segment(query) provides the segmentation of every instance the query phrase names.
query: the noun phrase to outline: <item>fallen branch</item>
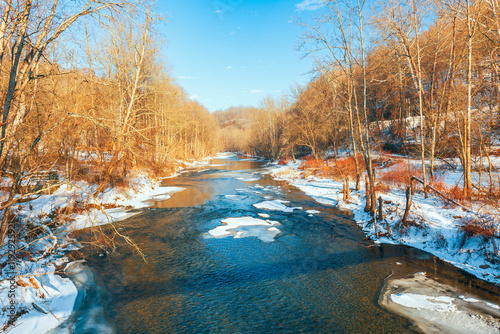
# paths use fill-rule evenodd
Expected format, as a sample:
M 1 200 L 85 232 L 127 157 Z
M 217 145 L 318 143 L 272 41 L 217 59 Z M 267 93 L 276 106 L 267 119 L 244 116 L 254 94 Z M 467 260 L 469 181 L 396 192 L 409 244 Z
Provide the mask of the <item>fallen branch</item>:
M 460 207 L 466 211 L 468 212 L 475 213 L 473 210 L 467 207 L 466 207 L 454 200 L 445 195 L 433 187 L 429 185 L 427 185 L 427 188 L 432 190 L 440 196 L 450 202 Z M 419 182 L 422 184 L 424 184 L 423 180 L 420 179 L 414 176 L 412 176 L 412 180 L 414 180 Z

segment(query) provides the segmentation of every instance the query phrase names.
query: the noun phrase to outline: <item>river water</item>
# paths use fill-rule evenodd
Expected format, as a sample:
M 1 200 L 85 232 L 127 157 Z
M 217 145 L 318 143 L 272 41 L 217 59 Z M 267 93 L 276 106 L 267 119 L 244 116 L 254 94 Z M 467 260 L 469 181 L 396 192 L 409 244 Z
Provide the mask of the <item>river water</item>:
M 500 290 L 424 252 L 404 246 L 378 245 L 364 239 L 364 235 L 347 213 L 318 203 L 294 187 L 265 175 L 265 162 L 232 158 L 212 161 L 212 165 L 189 170 L 178 177 L 164 180 L 164 186 L 179 186 L 187 189 L 121 223 L 122 227 L 139 245 L 146 256 L 146 262 L 126 246 L 119 247 L 118 254 L 105 258 L 95 257 L 88 261 L 95 274 L 99 296 L 83 303 L 80 319 L 91 316 L 84 310 L 92 309 L 87 303 L 99 303 L 112 330 L 118 333 L 412 333 L 417 331 L 411 321 L 381 307 L 378 302 L 383 283 L 389 277 L 403 277 L 419 272 L 426 272 L 428 276 L 459 289 L 498 303 Z M 212 237 L 208 232 L 220 225 L 222 219 L 248 216 L 260 219 L 258 213 L 267 213 L 280 231 L 273 242 L 263 242 L 257 238 Z M 254 208 L 253 204 L 272 199 L 288 200 L 288 207 L 302 207 L 291 212 L 272 211 Z M 88 321 L 79 321 L 88 324 L 75 327 L 75 333 L 91 332 Z M 318 210 L 312 216 L 305 210 Z

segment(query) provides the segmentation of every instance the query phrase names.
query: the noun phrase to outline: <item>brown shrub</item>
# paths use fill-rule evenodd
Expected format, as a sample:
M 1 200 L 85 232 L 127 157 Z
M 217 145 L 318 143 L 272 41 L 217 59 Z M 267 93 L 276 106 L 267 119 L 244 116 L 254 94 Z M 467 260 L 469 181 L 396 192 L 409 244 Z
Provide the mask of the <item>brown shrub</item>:
M 301 165 L 298 169 L 305 170 L 309 170 L 313 174 L 317 176 L 325 177 L 334 179 L 339 180 L 343 180 L 348 177 L 355 179 L 356 175 L 355 162 L 354 157 L 349 157 L 341 158 L 334 160 L 326 161 L 318 159 L 315 159 L 311 157 L 307 157 L 307 158 Z M 365 166 L 363 158 L 359 155 L 357 156 L 359 167 L 361 172 L 364 170 Z
M 280 158 L 279 163 L 278 161 L 278 165 L 287 165 L 289 161 L 289 159 L 287 158 Z
M 482 238 L 483 242 L 488 242 L 498 237 L 497 227 L 494 221 L 486 217 L 477 217 L 473 218 L 467 218 L 463 219 L 458 229 L 463 232 L 463 240 L 461 246 L 462 248 L 468 238 L 477 237 Z
M 420 178 L 422 178 L 422 170 L 419 168 L 405 161 L 401 162 L 397 162 L 390 170 L 378 173 L 378 180 L 382 183 L 386 183 L 393 184 L 401 186 L 409 186 L 413 176 Z
M 441 180 L 435 180 L 432 186 L 437 190 L 444 194 L 446 196 L 452 199 L 460 202 L 465 200 L 463 191 L 463 187 L 457 186 L 459 185 L 451 186 L 451 187 L 447 185 Z
M 302 170 L 309 169 L 316 169 L 324 167 L 325 164 L 328 164 L 323 160 L 321 159 L 317 159 L 312 156 L 306 156 L 300 167 L 298 168 Z

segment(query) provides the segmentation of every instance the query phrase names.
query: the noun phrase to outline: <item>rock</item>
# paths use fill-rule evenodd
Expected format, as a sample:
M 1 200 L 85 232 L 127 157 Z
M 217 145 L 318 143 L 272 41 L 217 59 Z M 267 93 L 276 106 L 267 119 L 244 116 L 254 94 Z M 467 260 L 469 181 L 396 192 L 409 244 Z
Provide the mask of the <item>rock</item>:
M 483 269 L 487 269 L 491 267 L 490 266 L 486 264 L 482 264 L 484 265 L 480 265 L 479 268 Z

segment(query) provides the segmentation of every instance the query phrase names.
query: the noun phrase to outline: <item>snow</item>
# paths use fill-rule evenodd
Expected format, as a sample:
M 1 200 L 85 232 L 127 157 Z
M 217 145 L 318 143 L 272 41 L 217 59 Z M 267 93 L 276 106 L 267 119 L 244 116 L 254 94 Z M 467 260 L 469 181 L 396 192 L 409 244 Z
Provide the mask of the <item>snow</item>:
M 320 211 L 316 210 L 306 210 L 306 214 L 307 213 L 311 215 L 322 213 Z
M 214 237 L 221 237 L 232 236 L 236 239 L 238 238 L 255 237 L 264 242 L 273 242 L 280 231 L 275 225 L 279 225 L 278 221 L 263 220 L 251 217 L 241 217 L 237 218 L 230 218 L 222 219 L 221 221 L 224 225 L 219 226 L 207 232 Z
M 451 311 L 455 311 L 456 307 L 452 303 L 453 299 L 449 297 L 441 296 L 427 296 L 410 293 L 404 294 L 394 294 L 390 295 L 391 301 L 397 304 L 401 305 L 405 307 L 414 308 L 420 310 L 424 309 L 436 311 L 440 312 Z
M 39 333 L 44 333 L 58 326 L 71 315 L 76 298 L 78 294 L 76 287 L 70 279 L 60 277 L 54 273 L 55 268 L 52 264 L 43 266 L 32 262 L 27 264 L 21 265 L 21 270 L 27 274 L 17 278 L 16 298 L 16 311 L 25 310 L 29 312 L 16 320 L 15 327 L 9 331 L 10 334 Z M 8 303 L 9 280 L 0 281 L 0 300 Z M 0 313 L 0 323 L 6 323 L 8 319 L 5 313 Z
M 29 223 L 46 231 L 35 242 L 29 243 L 21 239 L 17 240 L 16 249 L 23 249 L 30 255 L 29 260 L 16 260 L 17 271 L 16 281 L 18 285 L 15 290 L 16 311 L 26 312 L 17 319 L 13 327 L 9 327 L 9 333 L 44 333 L 61 325 L 72 313 L 78 294 L 77 286 L 81 285 L 76 275 L 73 281 L 67 278 L 61 278 L 56 272 L 56 267 L 70 261 L 63 255 L 66 251 L 78 249 L 77 242 L 69 237 L 69 231 L 114 222 L 128 217 L 139 212 L 130 212 L 130 210 L 148 207 L 154 202 L 168 200 L 172 195 L 186 189 L 179 187 L 161 187 L 159 179 L 155 181 L 144 174 L 129 174 L 129 182 L 132 188 L 109 188 L 97 196 L 93 195 L 97 185 L 80 181 L 62 185 L 51 194 L 44 194 L 16 206 L 14 210 L 18 218 L 25 223 Z M 0 324 L 5 325 L 8 320 L 6 308 L 2 310 L 9 302 L 10 278 L 12 274 L 3 269 L 0 273 Z M 52 221 L 51 215 L 59 209 L 79 207 L 86 213 L 82 214 L 74 213 L 68 215 L 65 220 L 58 221 L 61 225 L 50 228 L 45 225 Z M 4 246 L 0 251 L 0 264 L 5 264 L 7 250 Z M 184 165 L 197 165 L 196 161 Z M 117 206 L 113 208 L 104 209 L 105 206 Z M 4 196 L 5 192 L 0 192 L 0 196 Z M 197 164 L 207 163 L 203 161 Z
M 288 207 L 283 204 L 285 203 L 289 203 L 289 201 L 279 200 L 272 200 L 270 201 L 264 201 L 260 203 L 253 204 L 254 207 L 258 209 L 272 210 L 276 211 L 289 212 L 293 212 L 294 209 L 303 209 L 299 207 Z
M 260 180 L 262 178 L 259 176 L 253 175 L 249 176 L 251 175 L 247 176 L 238 177 L 237 179 L 242 181 L 245 182 L 255 182 Z
M 270 216 L 270 215 L 263 213 L 258 213 L 258 217 L 259 216 L 266 219 L 271 217 Z
M 153 183 L 147 180 L 143 182 L 133 190 L 129 189 L 123 193 L 116 189 L 111 189 L 106 192 L 95 201 L 100 204 L 109 203 L 113 203 L 122 207 L 109 209 L 98 209 L 88 210 L 85 214 L 73 216 L 74 222 L 67 228 L 72 229 L 79 229 L 120 221 L 139 213 L 138 211 L 133 212 L 129 212 L 130 210 L 144 208 L 150 206 L 149 201 L 161 201 L 168 200 L 174 194 L 185 190 L 187 188 L 179 187 L 160 187 L 159 182 Z
M 380 303 L 388 309 L 412 320 L 423 332 L 458 333 L 498 333 L 500 322 L 498 306 L 472 295 L 459 295 L 457 290 L 453 287 L 436 281 L 426 277 L 425 273 L 416 273 L 414 277 L 388 280 L 381 294 Z
M 361 191 L 351 190 L 351 197 L 348 201 L 344 201 L 342 192 L 343 182 L 308 175 L 299 169 L 300 163 L 291 163 L 285 166 L 275 165 L 268 167 L 268 172 L 276 179 L 286 181 L 296 187 L 321 204 L 335 206 L 353 216 L 354 220 L 361 226 L 365 233 L 378 243 L 403 244 L 424 250 L 448 262 L 473 274 L 479 278 L 495 283 L 500 284 L 500 265 L 492 262 L 488 259 L 500 256 L 500 241 L 498 237 L 487 243 L 480 237 L 469 237 L 462 245 L 463 234 L 460 229 L 462 219 L 469 219 L 477 217 L 459 207 L 447 205 L 442 199 L 430 192 L 428 199 L 424 198 L 424 194 L 417 192 L 413 197 L 413 202 L 409 220 L 416 222 L 416 226 L 411 226 L 398 234 L 398 225 L 402 218 L 404 211 L 406 198 L 404 190 L 393 185 L 388 191 L 376 194 L 384 199 L 384 221 L 373 221 L 373 217 L 364 211 L 365 201 L 364 191 L 365 186 L 362 181 Z M 444 182 L 454 183 L 459 177 L 460 172 L 447 171 L 441 176 Z M 487 213 L 485 204 L 481 203 L 472 207 L 475 212 Z M 418 160 L 408 160 L 412 163 L 418 165 Z M 378 172 L 390 170 L 388 167 Z M 500 235 L 500 225 L 496 227 Z M 351 187 L 355 184 L 351 181 Z
M 225 198 L 236 201 L 240 201 L 245 199 L 246 197 L 247 199 L 247 196 L 237 195 L 225 195 Z

